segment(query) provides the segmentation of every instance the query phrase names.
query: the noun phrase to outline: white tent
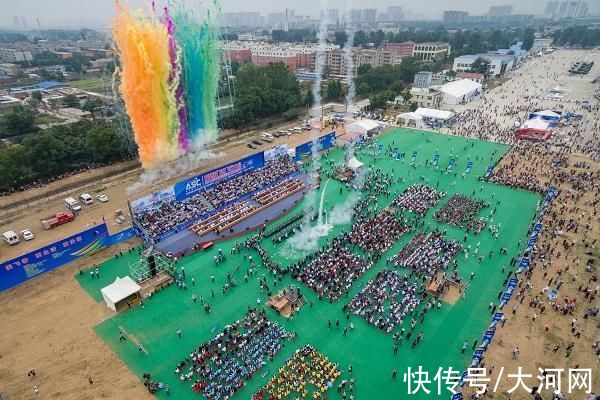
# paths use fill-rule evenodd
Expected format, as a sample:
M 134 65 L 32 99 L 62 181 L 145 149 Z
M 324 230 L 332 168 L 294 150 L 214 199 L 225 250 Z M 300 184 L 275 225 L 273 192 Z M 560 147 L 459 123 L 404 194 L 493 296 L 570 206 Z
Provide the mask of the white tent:
M 452 112 L 443 110 L 427 108 L 418 108 L 414 113 L 421 116 L 423 118 L 434 119 L 440 121 L 447 121 L 453 118 L 455 114 Z
M 346 128 L 346 133 L 358 133 L 363 135 L 367 135 L 369 133 L 373 133 L 377 131 L 380 125 L 376 122 L 372 120 L 367 119 L 363 119 L 348 125 Z
M 123 278 L 117 277 L 113 283 L 101 289 L 104 300 L 107 306 L 116 312 L 118 303 L 138 293 L 142 289 L 131 277 L 127 276 Z
M 472 100 L 482 91 L 482 85 L 469 79 L 461 79 L 442 85 L 439 90 L 444 94 L 443 101 L 446 104 L 459 104 L 463 102 L 468 102 Z
M 354 157 L 350 159 L 347 164 L 347 167 L 355 172 L 359 171 L 364 165 L 365 164 L 361 162 L 355 157 Z
M 409 112 L 405 113 L 397 114 L 396 121 L 398 125 L 420 128 L 423 126 L 422 116 L 414 112 Z
M 534 118 L 526 121 L 521 128 L 522 129 L 547 130 L 549 126 L 549 122 L 542 120 L 544 119 L 538 118 Z

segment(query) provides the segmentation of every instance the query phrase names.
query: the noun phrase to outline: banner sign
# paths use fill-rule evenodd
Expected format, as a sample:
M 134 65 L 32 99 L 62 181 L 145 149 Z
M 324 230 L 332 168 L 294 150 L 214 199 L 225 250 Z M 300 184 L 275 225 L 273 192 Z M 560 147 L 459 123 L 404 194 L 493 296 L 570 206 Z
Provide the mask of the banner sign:
M 169 186 L 159 191 L 143 197 L 130 201 L 131 210 L 135 214 L 147 208 L 152 207 L 156 207 L 156 205 L 165 202 L 173 201 L 175 198 L 174 186 Z
M 381 155 L 383 151 L 383 144 L 379 144 L 378 147 L 378 155 Z
M 393 150 L 392 157 L 394 159 L 398 159 L 399 157 L 399 150 L 398 148 L 394 148 Z
M 265 162 L 264 153 L 260 152 L 231 163 L 226 165 L 177 183 L 174 186 L 175 200 L 182 201 L 199 193 L 210 189 L 222 181 L 230 179 L 247 172 L 263 167 Z
M 103 223 L 61 240 L 7 261 L 0 264 L 0 291 L 3 291 L 79 258 L 86 255 L 94 253 L 106 245 L 106 240 L 110 237 L 105 223 Z
M 288 149 L 287 144 L 282 144 L 280 145 L 275 146 L 272 148 L 264 151 L 264 158 L 265 162 L 275 160 L 283 156 L 288 154 Z
M 468 173 L 470 173 L 472 169 L 473 165 L 473 162 L 471 161 L 470 160 L 467 164 L 465 172 Z
M 491 175 L 493 171 L 493 166 L 489 165 L 487 169 L 484 176 L 485 178 L 489 178 L 490 174 Z
M 524 257 L 520 260 L 516 273 L 518 274 L 524 272 L 528 267 L 530 263 L 530 259 L 528 257 Z
M 455 160 L 453 157 L 452 160 L 451 158 L 447 169 L 450 170 L 452 169 L 455 164 Z
M 118 244 L 131 238 L 135 236 L 135 232 L 133 227 L 124 230 L 113 235 L 111 235 L 107 237 L 103 241 L 103 246 L 110 246 Z
M 439 164 L 440 156 L 439 154 L 435 154 L 434 158 L 433 159 L 433 165 L 436 166 Z
M 312 141 L 303 144 L 296 147 L 295 161 L 297 162 L 304 158 L 312 156 L 314 146 L 314 151 L 319 152 L 330 148 L 335 146 L 335 132 L 331 132 L 316 139 Z
M 500 304 L 500 308 L 507 304 L 511 297 L 516 287 L 518 282 L 516 278 L 511 278 L 508 283 L 504 293 L 503 294 L 501 298 Z

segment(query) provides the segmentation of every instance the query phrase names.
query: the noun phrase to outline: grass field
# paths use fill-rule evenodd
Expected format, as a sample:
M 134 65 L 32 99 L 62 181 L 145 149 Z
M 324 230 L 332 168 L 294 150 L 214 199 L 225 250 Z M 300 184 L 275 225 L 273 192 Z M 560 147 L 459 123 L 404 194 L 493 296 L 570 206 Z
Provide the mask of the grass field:
M 403 343 L 397 356 L 393 356 L 393 338 L 353 315 L 350 320 L 356 327 L 343 337 L 343 327 L 348 325 L 341 307 L 386 265 L 385 260 L 408 242 L 413 234 L 403 235 L 378 263 L 354 283 L 349 295 L 332 304 L 326 301 L 319 301 L 315 292 L 286 276 L 278 288 L 293 284 L 299 285 L 313 306 L 305 305 L 292 321 L 279 316 L 271 309 L 266 310 L 269 319 L 277 321 L 297 333 L 296 341 L 287 343 L 281 352 L 234 397 L 247 400 L 273 376 L 298 347 L 309 344 L 340 365 L 343 374 L 333 385 L 350 378 L 348 366 L 353 365 L 354 397 L 360 399 L 406 398 L 417 399 L 433 398 L 438 388 L 433 378 L 439 367 L 463 371 L 470 361 L 471 350 L 461 355 L 461 343 L 479 340 L 490 321 L 489 302 L 496 302 L 506 276 L 500 269 L 519 253 L 517 243 L 525 238 L 539 197 L 532 193 L 480 182 L 478 178 L 508 150 L 508 146 L 404 129 L 396 129 L 377 138 L 377 143 L 398 148 L 408 156 L 402 162 L 384 156 L 374 157 L 361 150 L 356 156 L 366 164 L 393 174 L 396 179 L 389 198 L 379 197 L 379 206 L 384 207 L 408 186 L 416 182 L 424 182 L 447 191 L 448 195 L 424 216 L 426 230 L 439 224 L 431 216 L 455 193 L 470 195 L 475 191 L 475 197 L 490 201 L 500 200 L 493 222 L 502 226 L 499 239 L 494 239 L 488 230 L 469 236 L 466 245 L 481 242 L 481 255 L 493 250 L 495 255 L 479 264 L 476 257 L 457 256 L 460 275 L 467 278 L 471 272 L 477 273 L 466 294 L 454 304 L 444 303 L 441 310 L 430 310 L 422 325 L 417 325 L 415 332 L 424 331 L 423 342 L 413 350 L 408 340 Z M 219 243 L 211 249 L 182 259 L 179 264 L 185 266 L 188 289 L 184 291 L 174 285 L 160 292 L 145 303 L 145 308 L 136 308 L 114 316 L 96 327 L 96 331 L 137 376 L 149 371 L 154 380 L 169 383 L 172 399 L 188 399 L 201 397 L 193 393 L 189 383 L 181 383 L 174 373 L 175 365 L 199 345 L 213 338 L 225 326 L 242 317 L 249 305 L 256 306 L 257 298 L 261 297 L 261 308 L 266 302 L 266 293 L 261 293 L 256 274 L 245 284 L 243 277 L 249 263 L 242 254 L 230 255 L 229 250 L 243 237 Z M 111 260 L 101 266 L 101 279 L 91 279 L 88 273 L 76 276 L 83 288 L 97 301 L 101 301 L 100 289 L 116 277 L 128 275 L 128 263 L 135 261 L 135 253 Z M 420 366 L 429 373 L 431 394 L 407 394 L 407 383 L 403 381 L 403 372 Z M 324 208 L 329 210 L 346 199 L 349 193 L 338 181 L 331 180 L 326 188 Z M 267 238 L 262 244 L 276 261 L 283 265 L 295 262 L 297 257 L 288 255 L 285 244 L 275 245 Z M 133 340 L 119 343 L 119 330 L 123 330 L 142 344 L 148 354 L 139 354 Z M 221 289 L 229 272 L 238 280 L 238 285 L 223 297 Z M 448 228 L 447 237 L 463 241 L 464 230 L 440 223 L 441 229 Z M 203 296 L 212 307 L 212 313 L 206 314 L 201 304 L 192 302 L 191 295 Z M 220 247 L 228 257 L 225 263 L 216 266 L 212 259 Z M 337 226 L 320 244 L 349 228 L 349 224 Z M 436 152 L 440 154 L 439 171 L 424 163 L 431 160 Z M 327 159 L 339 160 L 343 155 L 341 148 L 328 152 Z M 456 163 L 452 173 L 444 173 L 451 155 L 455 155 Z M 340 329 L 328 330 L 328 320 L 342 322 Z M 463 178 L 462 174 L 468 161 L 473 161 L 473 170 Z M 334 388 L 326 392 L 329 399 L 342 399 Z M 417 151 L 416 167 L 410 167 L 412 152 Z M 259 278 L 270 273 L 263 267 L 259 267 Z M 508 255 L 499 255 L 499 247 L 508 247 Z M 394 381 L 390 375 L 395 368 L 399 376 Z M 181 340 L 176 335 L 177 329 L 184 331 Z M 402 325 L 410 329 L 410 317 Z M 197 283 L 193 287 L 190 282 L 192 275 Z M 450 398 L 447 390 L 440 398 Z M 404 177 L 404 183 L 398 183 L 398 177 Z M 490 214 L 488 208 L 479 215 Z M 163 392 L 157 398 L 168 398 Z M 304 206 L 301 202 L 293 212 Z M 249 253 L 257 260 L 258 254 Z
M 112 77 L 108 76 L 100 76 L 98 77 L 93 77 L 82 79 L 70 81 L 69 80 L 68 84 L 73 87 L 88 91 L 102 93 L 110 92 L 112 89 Z

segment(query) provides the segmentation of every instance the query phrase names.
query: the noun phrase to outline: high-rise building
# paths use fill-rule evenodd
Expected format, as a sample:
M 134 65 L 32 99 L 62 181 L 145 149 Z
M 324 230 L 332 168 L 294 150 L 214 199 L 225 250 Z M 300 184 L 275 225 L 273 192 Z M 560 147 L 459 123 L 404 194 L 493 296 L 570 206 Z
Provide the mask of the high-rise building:
M 376 21 L 377 13 L 377 9 L 352 9 L 350 15 L 351 21 L 355 23 L 359 23 L 374 24 Z
M 21 22 L 18 16 L 16 15 L 14 15 L 13 18 L 13 25 L 14 29 L 20 30 L 21 28 Z
M 553 17 L 557 16 L 559 6 L 560 2 L 557 0 L 550 0 L 552 1 L 548 1 L 546 7 L 545 12 L 545 16 L 549 17 Z
M 26 18 L 23 16 L 19 17 L 21 18 L 21 24 L 23 29 L 26 30 L 27 30 L 28 25 L 27 24 Z
M 386 21 L 393 22 L 398 22 L 404 20 L 404 13 L 402 7 L 398 6 L 391 6 L 387 8 L 386 19 Z
M 327 10 L 321 10 L 321 19 L 323 18 L 327 18 L 328 23 L 331 24 L 337 24 L 339 21 L 339 10 L 337 9 L 329 9 Z
M 462 24 L 466 22 L 469 16 L 469 12 L 450 10 L 446 11 L 444 11 L 443 18 L 443 22 L 447 24 Z
M 228 26 L 241 26 L 252 27 L 260 25 L 260 14 L 257 12 L 229 12 L 224 14 L 224 24 Z
M 557 17 L 559 18 L 563 18 L 566 16 L 568 5 L 569 7 L 569 1 L 562 1 L 560 4 Z
M 282 27 L 284 22 L 285 22 L 285 13 L 283 12 L 276 12 L 274 13 L 268 13 L 267 16 L 267 24 L 270 26 L 278 26 Z
M 498 6 L 490 6 L 488 14 L 490 16 L 506 16 L 511 14 L 513 9 L 514 8 L 510 5 L 502 5 Z

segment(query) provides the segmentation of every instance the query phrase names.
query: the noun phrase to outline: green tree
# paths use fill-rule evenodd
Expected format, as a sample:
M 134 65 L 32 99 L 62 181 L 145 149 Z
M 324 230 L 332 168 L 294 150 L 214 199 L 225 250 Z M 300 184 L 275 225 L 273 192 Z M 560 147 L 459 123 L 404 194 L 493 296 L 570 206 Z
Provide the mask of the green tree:
M 485 59 L 482 57 L 478 57 L 478 58 L 474 60 L 473 64 L 471 66 L 471 72 L 473 72 L 482 74 L 487 78 L 489 77 L 491 68 L 491 64 L 489 60 Z
M 77 108 L 80 106 L 80 102 L 77 96 L 73 94 L 67 94 L 62 100 L 63 105 L 66 107 Z
M 27 162 L 26 149 L 21 145 L 18 144 L 9 146 L 8 148 L 0 149 L 0 191 L 6 191 L 20 186 L 27 182 L 31 174 L 31 170 Z
M 67 143 L 64 144 L 50 132 L 45 132 L 34 137 L 28 138 L 23 141 L 23 145 L 27 148 L 27 161 L 36 175 L 42 177 L 48 177 L 63 173 L 66 169 L 66 162 L 69 152 L 73 150 L 73 144 Z
M 533 28 L 528 28 L 524 30 L 523 43 L 523 49 L 528 50 L 530 50 L 533 46 L 533 45 L 535 38 L 534 34 L 535 32 Z
M 13 107 L 10 113 L 7 114 L 2 117 L 1 124 L 5 131 L 3 136 L 6 137 L 19 135 L 35 131 L 35 112 L 29 107 L 20 104 Z
M 342 85 L 341 84 L 340 80 L 330 80 L 327 85 L 327 99 L 333 101 L 340 99 L 343 95 Z
M 347 33 L 344 31 L 336 31 L 334 34 L 334 43 L 342 47 L 346 44 L 348 37 Z
M 42 100 L 42 93 L 40 91 L 36 91 L 31 93 L 31 97 L 39 102 L 43 101 Z
M 92 156 L 93 161 L 100 162 L 106 162 L 121 159 L 125 154 L 125 150 L 120 138 L 114 129 L 106 126 L 99 126 L 89 130 L 85 138 L 85 145 Z
M 312 106 L 314 103 L 314 99 L 312 91 L 310 89 L 306 91 L 306 93 L 303 98 L 302 103 L 305 106 L 312 107 Z
M 97 111 L 101 109 L 104 105 L 104 104 L 100 99 L 93 97 L 84 102 L 82 109 L 83 111 L 87 111 L 91 113 L 93 118 L 95 118 L 96 114 Z

